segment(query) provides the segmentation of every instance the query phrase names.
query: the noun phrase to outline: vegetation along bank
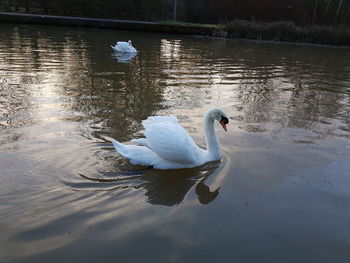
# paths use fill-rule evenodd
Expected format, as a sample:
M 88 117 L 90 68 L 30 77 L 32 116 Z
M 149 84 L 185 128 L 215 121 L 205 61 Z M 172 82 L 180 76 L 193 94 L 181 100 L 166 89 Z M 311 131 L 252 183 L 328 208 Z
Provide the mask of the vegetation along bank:
M 106 0 L 92 0 L 84 1 L 76 0 L 66 1 L 40 0 L 24 0 L 12 1 L 0 0 L 0 22 L 11 22 L 96 27 L 187 34 L 246 39 L 281 41 L 350 46 L 350 1 L 335 0 L 301 1 L 279 0 L 254 0 L 250 1 L 234 0 L 192 0 L 154 0 L 150 1 L 132 0 L 120 0 L 116 1 Z

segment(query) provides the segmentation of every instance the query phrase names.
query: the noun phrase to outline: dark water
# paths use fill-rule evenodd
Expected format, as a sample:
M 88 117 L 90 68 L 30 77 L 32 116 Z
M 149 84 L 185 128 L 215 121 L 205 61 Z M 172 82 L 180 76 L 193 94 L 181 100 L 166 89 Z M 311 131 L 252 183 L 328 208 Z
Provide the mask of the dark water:
M 325 47 L 273 44 L 165 35 L 135 32 L 0 24 L 0 262 L 294 262 L 350 262 L 350 249 L 350 49 Z M 140 136 L 141 121 L 151 115 L 176 115 L 198 144 L 204 146 L 202 115 L 213 105 L 221 106 L 231 118 L 227 133 L 216 127 L 223 149 L 223 161 L 188 170 L 160 171 L 133 166 L 115 153 L 108 138 L 126 141 Z M 112 55 L 109 45 L 116 41 L 132 39 L 139 53 L 129 60 Z

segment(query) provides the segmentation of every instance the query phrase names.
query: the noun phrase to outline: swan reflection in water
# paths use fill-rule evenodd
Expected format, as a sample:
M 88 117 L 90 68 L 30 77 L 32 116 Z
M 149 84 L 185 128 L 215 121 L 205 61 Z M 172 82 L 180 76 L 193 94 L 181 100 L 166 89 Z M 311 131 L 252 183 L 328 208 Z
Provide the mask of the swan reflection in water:
M 117 52 L 113 52 L 111 56 L 112 56 L 112 58 L 117 60 L 118 62 L 125 63 L 129 62 L 138 54 L 136 53 Z
M 72 189 L 78 191 L 84 190 L 109 191 L 116 191 L 119 189 L 133 188 L 134 189 L 144 189 L 146 192 L 147 202 L 156 205 L 172 206 L 180 204 L 184 199 L 187 193 L 195 186 L 195 192 L 200 203 L 207 204 L 213 201 L 219 194 L 219 187 L 212 189 L 205 183 L 209 176 L 216 174 L 220 172 L 220 161 L 215 161 L 196 168 L 176 170 L 157 170 L 153 169 L 135 170 L 126 171 L 122 173 L 110 172 L 100 172 L 99 177 L 92 177 L 82 174 L 79 175 L 83 181 L 75 182 L 66 182 L 64 183 Z
M 205 184 L 206 179 L 212 174 L 214 173 L 220 164 L 219 162 L 213 163 L 197 168 L 178 170 L 172 170 L 164 171 L 154 170 L 144 178 L 148 181 L 143 186 L 146 191 L 145 195 L 146 195 L 150 204 L 171 206 L 180 204 L 184 199 L 189 190 L 195 185 L 195 191 L 198 199 L 201 204 L 207 204 L 214 200 L 219 195 L 219 188 L 215 189 L 211 191 L 210 187 Z

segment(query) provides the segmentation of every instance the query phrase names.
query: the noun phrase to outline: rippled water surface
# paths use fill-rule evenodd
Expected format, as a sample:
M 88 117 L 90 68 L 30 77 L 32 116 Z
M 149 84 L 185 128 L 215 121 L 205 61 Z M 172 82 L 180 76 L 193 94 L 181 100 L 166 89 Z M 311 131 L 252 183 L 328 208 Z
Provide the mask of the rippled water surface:
M 0 262 L 349 262 L 350 254 L 350 49 L 342 48 L 247 42 L 135 32 L 0 24 Z M 202 116 L 209 107 L 219 105 L 230 118 L 228 133 L 216 126 L 224 157 L 221 161 L 192 169 L 161 171 L 132 166 L 114 151 L 109 138 L 125 141 L 141 136 L 141 121 L 151 115 L 175 115 L 199 145 L 205 146 Z M 110 45 L 116 41 L 132 39 L 139 53 L 133 57 L 112 55 Z

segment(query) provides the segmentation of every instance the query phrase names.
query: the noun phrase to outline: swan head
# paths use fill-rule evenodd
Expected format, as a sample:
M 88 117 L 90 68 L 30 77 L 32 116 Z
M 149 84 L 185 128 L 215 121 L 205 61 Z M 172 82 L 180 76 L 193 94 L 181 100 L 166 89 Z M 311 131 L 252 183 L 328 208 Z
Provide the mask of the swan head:
M 227 116 L 223 111 L 222 109 L 216 107 L 211 109 L 206 113 L 209 114 L 209 118 L 211 118 L 217 120 L 221 125 L 226 132 L 227 130 L 226 124 L 230 123 L 229 122 L 229 120 Z
M 133 41 L 129 40 L 128 41 L 129 46 L 132 46 L 132 42 Z

